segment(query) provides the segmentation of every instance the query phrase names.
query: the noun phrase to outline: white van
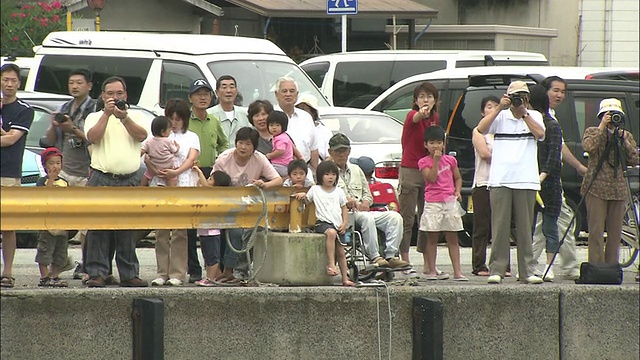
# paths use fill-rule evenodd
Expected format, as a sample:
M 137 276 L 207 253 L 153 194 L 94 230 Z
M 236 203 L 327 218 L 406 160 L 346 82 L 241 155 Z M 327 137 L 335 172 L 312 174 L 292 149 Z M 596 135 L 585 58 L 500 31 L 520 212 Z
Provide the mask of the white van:
M 549 63 L 544 55 L 536 53 L 509 51 L 441 50 L 384 50 L 382 51 L 363 51 L 331 54 L 315 57 L 304 61 L 300 65 L 313 80 L 327 98 L 333 101 L 334 106 L 340 106 L 364 108 L 379 95 L 399 81 L 413 75 L 445 69 L 468 67 L 501 65 L 518 66 L 548 66 Z
M 102 81 L 112 75 L 122 76 L 126 81 L 129 102 L 161 114 L 168 98 L 187 98 L 190 83 L 195 79 L 204 78 L 215 88 L 216 78 L 223 75 L 232 75 L 237 81 L 242 106 L 248 106 L 253 100 L 260 99 L 275 101 L 274 86 L 277 79 L 287 75 L 297 81 L 300 93 L 309 93 L 318 98 L 321 106 L 328 104 L 317 88 L 305 73 L 278 46 L 267 40 L 254 38 L 191 34 L 169 34 L 122 32 L 74 32 L 51 32 L 43 42 L 42 46 L 36 53 L 34 63 L 26 83 L 26 90 L 63 94 L 67 94 L 67 79 L 69 71 L 80 68 L 89 70 L 93 77 L 93 89 L 90 95 L 95 98 L 99 96 Z

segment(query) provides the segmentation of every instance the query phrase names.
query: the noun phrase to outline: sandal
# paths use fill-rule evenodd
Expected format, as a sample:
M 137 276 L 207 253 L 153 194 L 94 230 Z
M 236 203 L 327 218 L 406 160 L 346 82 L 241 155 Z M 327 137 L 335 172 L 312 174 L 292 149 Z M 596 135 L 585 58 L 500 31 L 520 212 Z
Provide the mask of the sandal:
M 37 286 L 42 287 L 47 287 L 51 285 L 51 279 L 48 277 L 43 277 L 45 278 L 40 278 L 39 282 Z
M 59 278 L 51 278 L 50 281 L 49 285 L 52 287 L 60 287 L 60 288 L 64 287 L 68 287 L 68 283 L 66 281 L 62 280 Z
M 0 281 L 0 287 L 11 288 L 13 288 L 15 285 L 15 278 L 6 276 L 2 276 L 1 280 Z
M 340 273 L 337 270 L 329 265 L 327 265 L 326 268 L 326 272 L 328 276 L 336 276 Z

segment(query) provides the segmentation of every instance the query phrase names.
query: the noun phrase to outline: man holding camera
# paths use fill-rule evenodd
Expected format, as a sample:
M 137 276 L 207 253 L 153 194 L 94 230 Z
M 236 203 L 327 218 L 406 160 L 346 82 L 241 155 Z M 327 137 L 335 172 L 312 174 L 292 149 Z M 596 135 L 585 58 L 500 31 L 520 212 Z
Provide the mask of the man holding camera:
M 91 169 L 87 186 L 138 186 L 140 181 L 136 175 L 140 166 L 141 143 L 147 136 L 145 120 L 141 114 L 128 114 L 126 85 L 124 79 L 115 76 L 106 79 L 102 85 L 102 98 L 105 105 L 103 111 L 90 114 L 85 120 L 85 131 L 87 140 L 92 144 Z M 121 279 L 120 287 L 146 287 L 148 283 L 139 278 L 139 264 L 135 253 L 136 241 L 133 230 L 89 230 L 86 239 L 87 252 L 85 268 L 90 277 L 86 284 L 90 287 L 104 287 L 109 268 L 109 244 L 112 239 L 116 244 L 116 262 Z
M 530 272 L 529 265 L 533 259 L 532 244 L 532 226 L 536 192 L 540 190 L 537 157 L 537 141 L 544 141 L 545 129 L 542 116 L 538 111 L 528 109 L 529 89 L 524 81 L 513 81 L 500 101 L 500 105 L 484 116 L 477 126 L 477 131 L 482 134 L 494 134 L 494 142 L 489 180 L 491 211 L 492 243 L 489 266 L 491 275 L 488 279 L 488 283 L 499 284 L 505 276 L 509 262 L 511 223 L 512 216 L 515 222 L 519 280 L 532 284 L 539 284 L 544 281 Z
M 78 69 L 70 72 L 68 80 L 68 90 L 73 99 L 63 104 L 51 118 L 51 123 L 42 141 L 45 146 L 55 146 L 61 150 L 64 160 L 60 176 L 66 180 L 70 186 L 86 186 L 88 180 L 90 160 L 88 149 L 88 142 L 84 133 L 85 118 L 91 113 L 96 111 L 96 101 L 89 96 L 92 86 L 91 75 L 87 70 Z M 84 260 L 86 253 L 84 243 L 87 230 L 79 230 L 79 235 Z M 79 279 L 83 276 L 84 271 L 80 263 L 74 274 L 74 278 Z

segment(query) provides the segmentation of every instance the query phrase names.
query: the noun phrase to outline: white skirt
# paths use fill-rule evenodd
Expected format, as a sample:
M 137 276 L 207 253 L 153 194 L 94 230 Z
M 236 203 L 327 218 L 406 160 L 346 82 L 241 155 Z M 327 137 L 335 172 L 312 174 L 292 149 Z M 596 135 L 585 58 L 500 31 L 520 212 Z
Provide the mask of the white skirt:
M 458 201 L 453 201 L 449 202 L 425 202 L 423 212 L 420 220 L 419 231 L 436 232 L 446 231 L 449 232 L 455 232 L 464 230 L 461 217 L 465 212 Z

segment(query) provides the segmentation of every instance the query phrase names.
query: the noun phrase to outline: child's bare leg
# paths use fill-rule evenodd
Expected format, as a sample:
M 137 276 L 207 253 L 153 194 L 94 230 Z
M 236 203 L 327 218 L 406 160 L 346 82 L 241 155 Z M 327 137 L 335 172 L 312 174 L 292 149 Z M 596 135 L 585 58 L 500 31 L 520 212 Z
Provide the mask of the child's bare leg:
M 49 275 L 50 278 L 54 279 L 59 277 L 61 269 L 61 266 L 55 265 L 56 264 L 51 264 L 51 271 Z
M 336 261 L 335 260 L 336 243 L 337 235 L 337 231 L 334 229 L 329 229 L 325 232 L 326 238 L 326 247 L 328 259 L 328 263 L 326 267 L 326 271 L 329 276 L 334 276 L 338 274 L 338 272 L 335 266 Z
M 436 266 L 437 246 L 439 236 L 439 232 L 427 232 L 427 242 L 425 251 L 423 255 L 426 262 L 425 267 L 429 269 L 429 276 L 437 276 L 436 270 Z
M 43 278 L 48 277 L 50 272 L 49 273 L 49 269 L 48 265 L 38 264 L 39 269 L 40 273 L 40 277 Z
M 345 251 L 344 246 L 337 244 L 336 247 L 336 253 L 338 260 L 338 264 L 340 269 L 342 280 L 342 284 L 345 286 L 353 286 L 354 284 L 348 277 L 348 268 Z
M 166 179 L 165 183 L 167 187 L 176 187 L 178 183 L 178 178 L 176 177 L 172 179 Z
M 464 276 L 461 271 L 460 258 L 460 253 L 458 239 L 456 232 L 445 232 L 445 239 L 447 243 L 450 258 L 454 272 L 454 278 L 460 278 Z

